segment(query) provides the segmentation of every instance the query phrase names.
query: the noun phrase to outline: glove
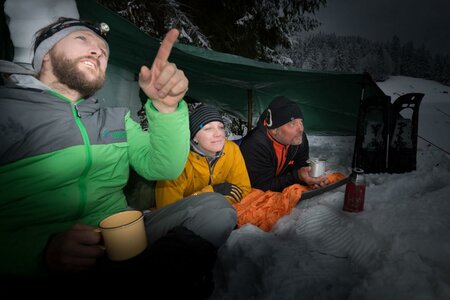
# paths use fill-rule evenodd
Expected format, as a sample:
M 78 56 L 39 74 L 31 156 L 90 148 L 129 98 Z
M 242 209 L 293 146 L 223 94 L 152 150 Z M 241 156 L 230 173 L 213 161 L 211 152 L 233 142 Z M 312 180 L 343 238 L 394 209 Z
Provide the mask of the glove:
M 234 202 L 238 202 L 241 200 L 243 193 L 241 189 L 236 185 L 228 183 L 230 182 L 225 181 L 225 182 L 215 185 L 212 186 L 215 193 L 216 192 L 222 194 L 222 195 L 231 197 L 234 201 Z

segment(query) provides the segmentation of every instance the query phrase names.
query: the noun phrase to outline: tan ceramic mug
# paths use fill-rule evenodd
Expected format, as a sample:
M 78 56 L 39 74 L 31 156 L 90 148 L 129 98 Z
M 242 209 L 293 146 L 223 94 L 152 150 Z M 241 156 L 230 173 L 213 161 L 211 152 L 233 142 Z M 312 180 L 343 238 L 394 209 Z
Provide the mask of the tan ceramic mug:
M 143 212 L 134 210 L 117 213 L 106 218 L 100 222 L 99 226 L 104 242 L 107 254 L 110 259 L 114 261 L 122 261 L 133 257 L 144 251 L 147 246 L 147 236 L 145 232 L 145 228 L 143 218 Z

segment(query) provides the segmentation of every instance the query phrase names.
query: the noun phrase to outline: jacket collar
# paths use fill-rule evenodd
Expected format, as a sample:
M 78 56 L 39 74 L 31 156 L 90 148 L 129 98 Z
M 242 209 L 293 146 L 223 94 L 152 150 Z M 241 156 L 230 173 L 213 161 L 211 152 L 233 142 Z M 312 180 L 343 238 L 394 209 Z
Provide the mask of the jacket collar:
M 223 151 L 223 148 L 221 151 L 215 152 L 217 153 L 213 156 L 212 156 L 209 154 L 201 147 L 197 144 L 195 143 L 191 140 L 190 142 L 191 148 L 192 151 L 202 156 L 207 158 L 208 162 L 211 164 L 215 161 L 222 155 Z

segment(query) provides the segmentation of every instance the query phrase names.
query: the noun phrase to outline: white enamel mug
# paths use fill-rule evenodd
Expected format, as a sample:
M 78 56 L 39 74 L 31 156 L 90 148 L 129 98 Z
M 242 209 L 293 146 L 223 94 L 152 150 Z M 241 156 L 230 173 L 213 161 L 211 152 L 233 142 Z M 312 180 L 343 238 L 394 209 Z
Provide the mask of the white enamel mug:
M 319 177 L 325 174 L 326 160 L 327 159 L 321 158 L 311 158 L 313 159 L 309 159 L 308 162 L 311 168 L 310 175 L 312 177 Z

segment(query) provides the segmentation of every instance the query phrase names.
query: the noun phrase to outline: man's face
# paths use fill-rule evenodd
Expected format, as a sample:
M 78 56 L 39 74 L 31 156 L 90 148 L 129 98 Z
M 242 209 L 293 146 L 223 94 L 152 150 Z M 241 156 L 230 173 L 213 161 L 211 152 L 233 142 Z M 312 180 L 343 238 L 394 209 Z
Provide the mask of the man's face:
M 56 44 L 49 52 L 49 58 L 53 69 L 53 73 L 59 82 L 66 85 L 70 88 L 77 91 L 83 96 L 87 96 L 92 94 L 101 88 L 104 82 L 108 56 L 107 49 L 105 42 L 94 33 L 87 31 L 78 31 L 68 35 Z
M 271 131 L 272 136 L 280 143 L 286 145 L 300 145 L 302 142 L 302 137 L 304 129 L 303 120 L 299 118 L 297 118 Z

